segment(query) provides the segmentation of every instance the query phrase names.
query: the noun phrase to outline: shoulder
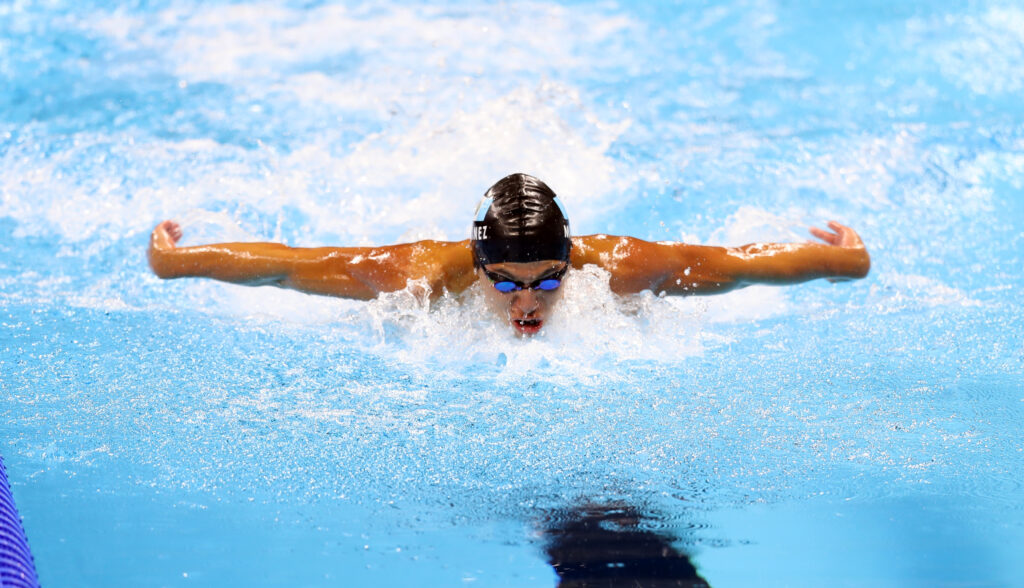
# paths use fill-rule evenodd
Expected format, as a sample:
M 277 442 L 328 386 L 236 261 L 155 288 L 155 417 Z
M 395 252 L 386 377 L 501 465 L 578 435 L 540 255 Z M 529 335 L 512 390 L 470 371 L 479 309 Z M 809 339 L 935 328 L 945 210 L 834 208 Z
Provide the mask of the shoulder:
M 322 258 L 335 260 L 346 265 L 368 263 L 396 271 L 408 271 L 413 273 L 417 269 L 439 268 L 454 269 L 468 265 L 472 267 L 472 255 L 468 240 L 457 242 L 423 240 L 413 242 L 367 247 L 326 247 L 313 250 Z
M 309 251 L 310 262 L 299 264 L 297 270 L 298 277 L 308 280 L 354 280 L 368 287 L 367 292 L 375 293 L 399 290 L 406 287 L 410 280 L 425 281 L 433 295 L 438 295 L 445 290 L 459 292 L 468 287 L 474 278 L 472 254 L 467 241 L 455 242 L 425 240 L 415 242 L 365 247 L 325 247 Z
M 720 270 L 727 266 L 725 259 L 728 255 L 728 250 L 724 248 L 665 241 L 659 242 L 648 241 L 632 237 L 605 235 L 589 235 L 575 238 L 572 260 L 573 266 L 579 268 L 588 264 L 594 264 L 609 272 L 611 289 L 618 293 L 633 293 L 649 289 L 657 290 L 668 280 L 681 280 L 681 276 L 685 276 L 689 282 L 721 282 Z
M 591 263 L 603 266 L 630 264 L 638 264 L 646 266 L 655 265 L 672 260 L 712 255 L 718 252 L 725 252 L 724 248 L 710 247 L 670 241 L 648 241 L 634 237 L 599 234 L 573 237 L 572 264 L 578 267 Z
M 445 241 L 424 240 L 407 244 L 403 247 L 408 248 L 408 257 L 409 261 L 418 265 L 436 265 L 448 271 L 458 270 L 467 268 L 472 269 L 473 262 L 472 251 L 468 240 L 455 242 Z
M 454 242 L 426 240 L 407 244 L 408 254 L 404 259 L 406 273 L 412 278 L 426 278 L 434 291 L 439 292 L 442 288 L 452 292 L 461 292 L 470 286 L 475 278 L 472 250 L 468 240 Z
M 652 287 L 658 280 L 658 276 L 662 273 L 651 260 L 662 258 L 657 252 L 657 244 L 632 237 L 598 234 L 573 238 L 573 248 L 571 254 L 572 267 L 581 268 L 586 265 L 596 265 L 609 273 L 611 291 L 622 294 L 638 292 Z
M 621 261 L 645 248 L 649 243 L 633 237 L 619 236 L 603 234 L 572 237 L 571 263 L 575 267 L 580 267 L 587 264 L 594 264 L 605 267 L 615 261 Z

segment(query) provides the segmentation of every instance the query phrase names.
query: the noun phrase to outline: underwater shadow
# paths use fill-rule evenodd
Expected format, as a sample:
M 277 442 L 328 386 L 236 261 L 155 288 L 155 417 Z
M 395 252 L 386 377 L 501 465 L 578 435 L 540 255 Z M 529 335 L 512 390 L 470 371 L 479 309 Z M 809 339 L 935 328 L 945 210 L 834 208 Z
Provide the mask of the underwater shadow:
M 673 545 L 675 538 L 666 533 L 645 528 L 645 522 L 654 521 L 654 517 L 642 513 L 634 506 L 619 502 L 607 503 L 590 503 L 561 510 L 548 516 L 544 521 L 545 551 L 559 578 L 558 588 L 666 588 L 670 587 L 709 588 L 708 582 L 701 577 L 687 554 Z

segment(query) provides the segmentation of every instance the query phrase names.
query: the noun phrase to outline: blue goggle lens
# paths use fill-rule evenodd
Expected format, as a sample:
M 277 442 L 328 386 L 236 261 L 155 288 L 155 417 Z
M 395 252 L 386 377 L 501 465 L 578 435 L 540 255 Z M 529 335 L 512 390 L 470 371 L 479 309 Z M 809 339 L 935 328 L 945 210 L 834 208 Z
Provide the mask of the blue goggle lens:
M 516 282 L 507 280 L 497 281 L 493 284 L 496 290 L 503 293 L 508 293 L 520 290 L 525 287 L 530 289 L 548 291 L 554 290 L 560 287 L 561 280 L 557 278 L 549 278 L 527 285 Z

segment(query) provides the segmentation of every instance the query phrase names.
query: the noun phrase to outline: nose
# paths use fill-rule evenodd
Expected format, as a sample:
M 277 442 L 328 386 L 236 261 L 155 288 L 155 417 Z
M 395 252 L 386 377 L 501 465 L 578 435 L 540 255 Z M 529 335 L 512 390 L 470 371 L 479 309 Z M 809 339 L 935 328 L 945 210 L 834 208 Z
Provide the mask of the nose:
M 535 292 L 530 289 L 524 289 L 517 292 L 513 295 L 512 306 L 520 311 L 525 316 L 529 316 L 538 310 L 540 306 L 539 300 Z

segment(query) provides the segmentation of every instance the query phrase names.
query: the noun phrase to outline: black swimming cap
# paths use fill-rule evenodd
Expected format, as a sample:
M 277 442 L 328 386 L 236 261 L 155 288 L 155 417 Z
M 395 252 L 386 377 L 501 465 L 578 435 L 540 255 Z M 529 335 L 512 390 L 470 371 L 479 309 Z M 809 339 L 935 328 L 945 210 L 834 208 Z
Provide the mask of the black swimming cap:
M 554 192 L 540 180 L 527 174 L 517 173 L 501 179 L 488 190 L 478 206 L 471 237 L 475 263 L 480 266 L 505 262 L 529 262 L 547 260 L 559 260 L 568 261 L 571 245 L 568 219 L 563 207 Z

